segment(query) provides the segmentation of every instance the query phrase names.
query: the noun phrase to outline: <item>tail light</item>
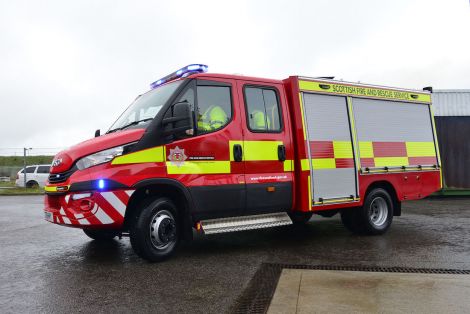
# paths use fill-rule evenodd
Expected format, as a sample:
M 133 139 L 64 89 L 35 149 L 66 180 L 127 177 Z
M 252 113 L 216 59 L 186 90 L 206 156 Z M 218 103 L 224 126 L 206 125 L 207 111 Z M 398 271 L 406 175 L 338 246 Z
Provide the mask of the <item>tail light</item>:
M 17 172 L 16 179 L 17 181 L 19 178 L 19 174 Z

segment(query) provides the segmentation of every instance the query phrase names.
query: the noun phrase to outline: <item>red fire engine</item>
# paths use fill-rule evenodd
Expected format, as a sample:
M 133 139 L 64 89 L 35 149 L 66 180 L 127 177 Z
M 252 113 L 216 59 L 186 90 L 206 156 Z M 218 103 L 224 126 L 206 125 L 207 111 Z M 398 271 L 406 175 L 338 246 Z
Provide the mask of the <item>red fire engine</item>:
M 129 235 L 132 246 L 138 255 L 152 261 L 159 261 L 171 255 L 181 239 L 191 239 L 194 230 L 208 234 L 272 227 L 307 222 L 314 213 L 328 218 L 340 212 L 342 222 L 351 232 L 363 234 L 382 234 L 390 227 L 393 217 L 401 214 L 401 201 L 422 198 L 441 188 L 441 169 L 431 104 L 430 89 L 419 91 L 343 82 L 330 79 L 292 76 L 284 80 L 276 80 L 242 76 L 207 73 L 207 66 L 193 63 L 151 84 L 151 90 L 140 96 L 130 105 L 106 133 L 62 151 L 55 157 L 46 189 L 45 204 L 45 219 L 53 223 L 83 229 L 86 235 L 97 240 L 108 240 L 118 236 Z

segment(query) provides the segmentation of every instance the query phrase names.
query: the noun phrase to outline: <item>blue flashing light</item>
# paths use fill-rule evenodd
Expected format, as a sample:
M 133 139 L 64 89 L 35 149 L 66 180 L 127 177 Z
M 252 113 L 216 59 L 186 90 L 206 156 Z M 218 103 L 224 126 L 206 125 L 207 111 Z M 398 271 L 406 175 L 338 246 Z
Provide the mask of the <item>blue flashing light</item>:
M 208 71 L 208 67 L 207 65 L 199 64 L 191 64 L 189 65 L 184 67 L 158 80 L 150 84 L 151 89 L 153 89 L 161 85 L 162 84 L 179 78 L 186 77 L 192 74 L 197 73 L 204 73 Z
M 198 70 L 202 67 L 200 66 L 202 65 L 195 64 L 187 66 L 187 70 L 193 71 Z
M 105 181 L 103 179 L 99 179 L 98 184 L 98 188 L 100 189 L 104 189 L 105 185 Z

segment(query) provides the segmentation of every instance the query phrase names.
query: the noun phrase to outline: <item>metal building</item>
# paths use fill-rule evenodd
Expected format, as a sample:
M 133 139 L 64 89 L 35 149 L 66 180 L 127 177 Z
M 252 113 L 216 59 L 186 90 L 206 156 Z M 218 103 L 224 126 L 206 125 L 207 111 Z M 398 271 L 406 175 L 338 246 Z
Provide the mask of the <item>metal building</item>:
M 440 153 L 443 167 L 444 183 L 446 187 L 453 188 L 470 188 L 470 89 L 451 89 L 447 90 L 435 90 L 432 95 L 433 105 L 436 123 L 436 129 L 439 142 Z

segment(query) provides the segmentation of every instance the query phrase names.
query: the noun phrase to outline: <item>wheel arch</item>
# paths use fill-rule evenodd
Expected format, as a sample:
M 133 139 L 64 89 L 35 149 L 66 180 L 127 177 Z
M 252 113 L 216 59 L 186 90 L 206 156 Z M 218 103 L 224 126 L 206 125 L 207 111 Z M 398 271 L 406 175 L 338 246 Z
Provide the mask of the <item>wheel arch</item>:
M 24 187 L 28 187 L 39 186 L 39 182 L 38 181 L 34 179 L 31 179 L 26 182 L 26 186 Z
M 375 181 L 370 184 L 367 188 L 364 195 L 364 200 L 370 192 L 371 191 L 376 188 L 381 188 L 387 191 L 391 197 L 392 199 L 394 216 L 401 216 L 401 202 L 398 197 L 398 195 L 396 189 L 392 183 L 386 180 L 383 180 L 379 181 Z
M 166 197 L 172 200 L 178 209 L 180 218 L 183 226 L 183 231 L 182 235 L 183 239 L 189 240 L 192 239 L 192 227 L 193 227 L 191 215 L 193 211 L 194 205 L 191 195 L 188 189 L 182 184 L 178 180 L 162 178 L 160 179 L 147 179 L 139 182 L 134 185 L 135 191 L 130 198 L 127 207 L 124 219 L 124 229 L 129 230 L 129 225 L 136 216 L 135 214 L 139 211 L 139 204 L 147 198 Z

